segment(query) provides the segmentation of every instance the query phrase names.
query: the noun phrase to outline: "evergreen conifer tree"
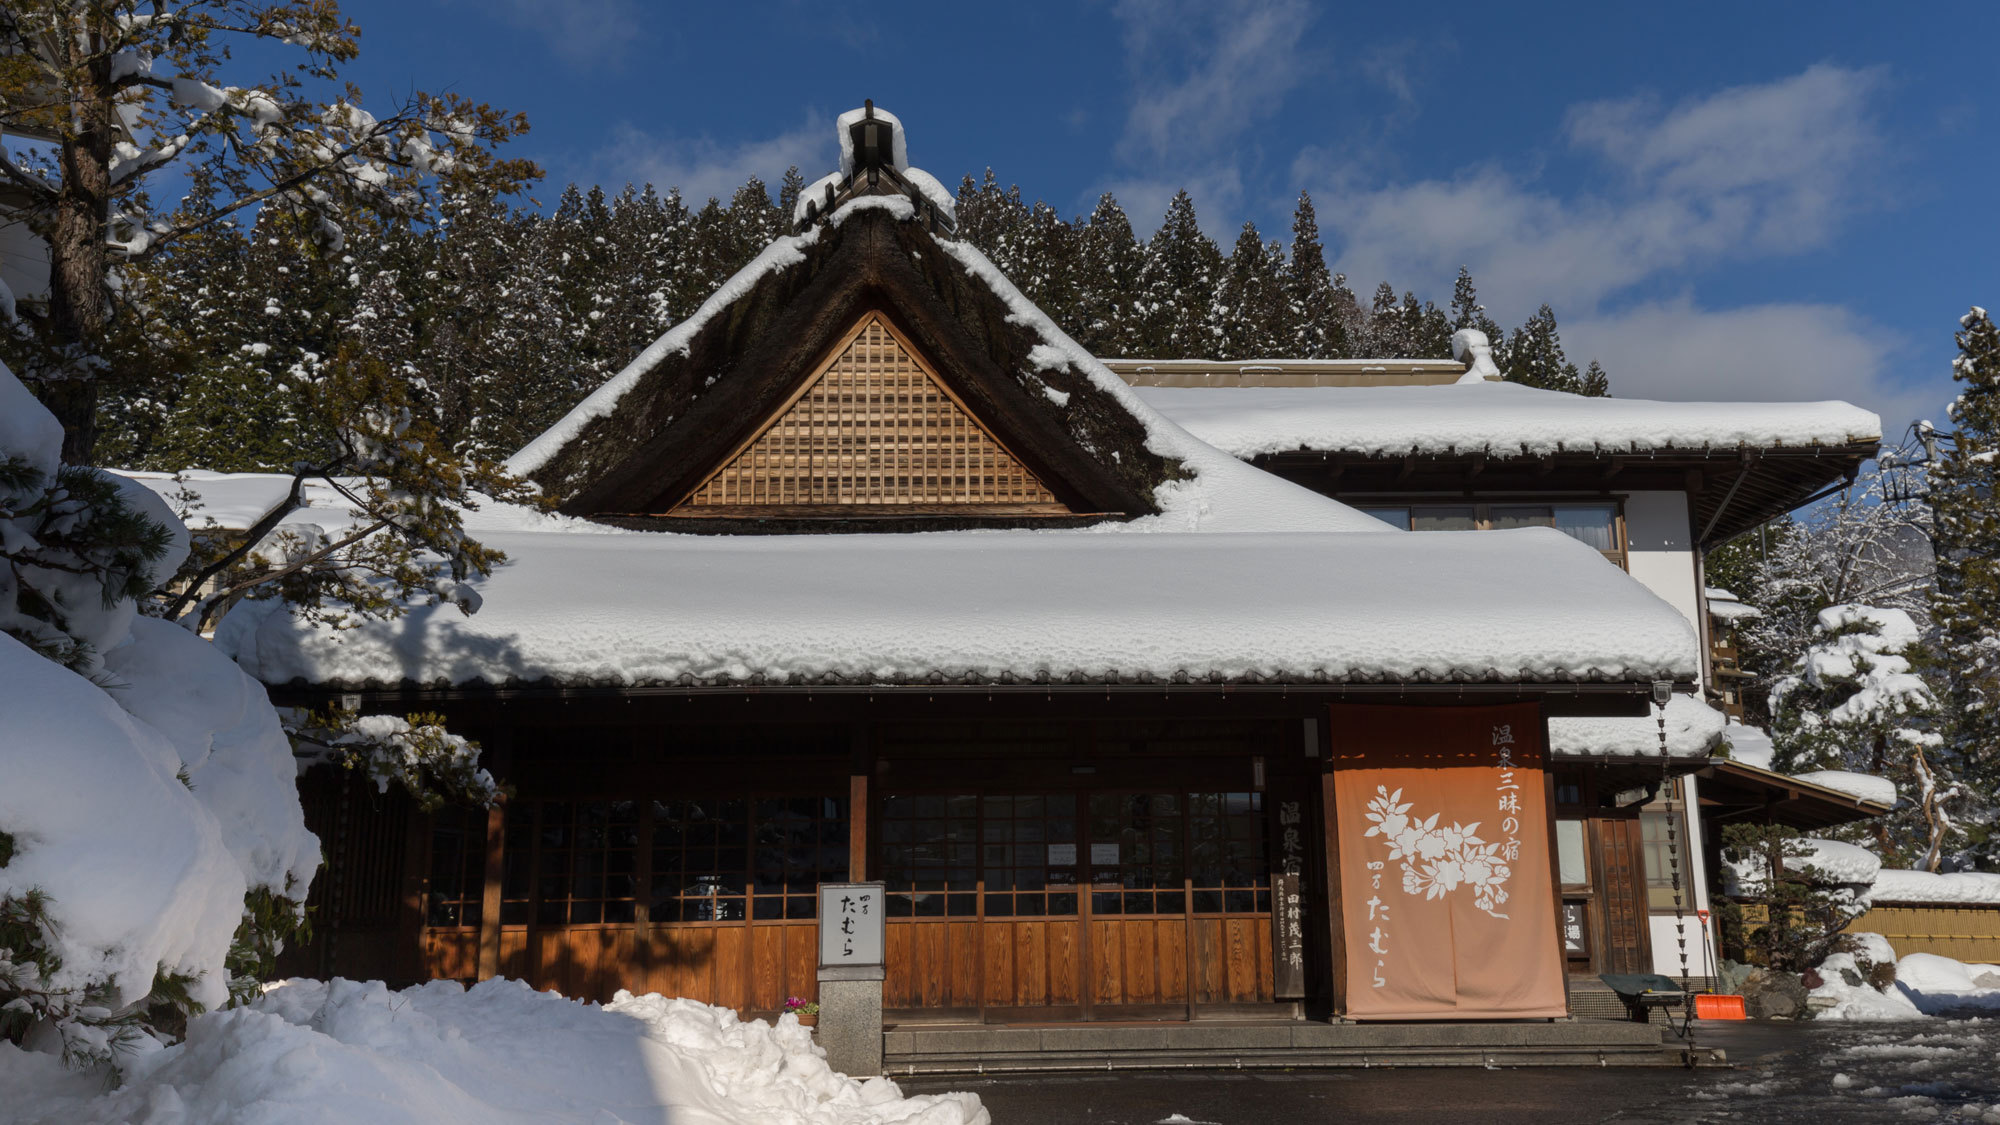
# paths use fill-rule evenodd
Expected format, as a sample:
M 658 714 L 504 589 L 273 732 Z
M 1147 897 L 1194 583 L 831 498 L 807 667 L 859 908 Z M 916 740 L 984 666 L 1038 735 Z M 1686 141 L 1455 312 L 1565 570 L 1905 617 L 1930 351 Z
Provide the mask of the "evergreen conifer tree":
M 1948 719 L 1948 747 L 1962 762 L 1961 770 L 1988 798 L 1984 824 L 1974 831 L 1976 845 L 1989 861 L 2000 857 L 2000 836 L 1992 817 L 1992 797 L 2000 787 L 2000 463 L 2000 341 L 2000 333 L 1983 308 L 1974 307 L 1962 320 L 1953 375 L 1961 390 L 1948 411 L 1955 430 L 1950 448 L 1931 466 L 1928 477 L 1936 553 L 1936 585 L 1931 607 L 1938 634 L 1938 661 Z
M 1505 356 L 1500 358 L 1500 366 L 1507 380 L 1538 388 L 1575 393 L 1581 389 L 1582 379 L 1563 353 L 1554 313 L 1548 304 L 1544 305 L 1508 338 Z
M 1211 307 L 1222 269 L 1222 256 L 1216 245 L 1200 229 L 1193 201 L 1184 189 L 1172 198 L 1162 224 L 1149 243 L 1139 285 L 1142 302 L 1142 342 L 1147 354 L 1161 358 L 1212 356 L 1217 344 Z
M 1265 244 L 1253 222 L 1246 222 L 1227 262 L 1212 310 L 1216 319 L 1210 331 L 1217 342 L 1215 358 L 1241 359 L 1276 356 L 1292 338 L 1284 289 L 1282 248 L 1277 243 Z
M 1104 193 L 1078 232 L 1077 288 L 1074 303 L 1063 324 L 1085 348 L 1100 356 L 1129 356 L 1142 354 L 1139 333 L 1139 284 L 1146 253 L 1135 237 L 1129 219 L 1111 193 Z
M 1327 267 L 1310 194 L 1302 191 L 1294 213 L 1290 254 L 1285 266 L 1284 283 L 1287 306 L 1286 315 L 1292 329 L 1287 353 L 1300 358 L 1340 358 L 1348 355 L 1348 322 Z M 1352 294 L 1347 294 L 1347 305 L 1352 305 Z

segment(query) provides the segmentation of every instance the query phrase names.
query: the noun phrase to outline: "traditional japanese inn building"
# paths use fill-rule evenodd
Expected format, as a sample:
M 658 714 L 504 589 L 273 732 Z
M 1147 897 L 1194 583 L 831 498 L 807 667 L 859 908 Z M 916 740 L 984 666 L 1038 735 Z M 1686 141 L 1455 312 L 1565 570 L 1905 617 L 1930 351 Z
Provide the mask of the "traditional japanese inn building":
M 1703 867 L 1700 825 L 1687 820 L 1723 719 L 1711 710 L 1699 548 L 1804 501 L 1873 454 L 1880 421 L 1845 404 L 1723 406 L 1584 399 L 1492 382 L 1475 333 L 1451 362 L 1107 363 L 1083 351 L 953 229 L 952 197 L 906 159 L 901 123 L 873 108 L 841 117 L 842 170 L 809 188 L 793 229 L 509 464 L 558 501 L 560 516 L 491 508 L 468 516 L 469 532 L 507 553 L 470 617 L 449 606 L 333 632 L 250 602 L 225 618 L 216 638 L 286 703 L 445 713 L 513 792 L 499 809 L 430 814 L 329 770 L 302 781 L 330 866 L 315 886 L 317 940 L 289 955 L 299 971 L 398 980 L 511 976 L 580 997 L 660 990 L 764 1014 L 817 991 L 817 885 L 880 880 L 888 906 L 883 1007 L 888 1024 L 1262 1020 L 1550 1020 L 1570 1014 L 1569 979 L 1607 970 L 1680 970 L 1679 935 L 1706 976 L 1697 898 Z M 1687 900 L 1677 936 L 1671 880 L 1677 867 Z

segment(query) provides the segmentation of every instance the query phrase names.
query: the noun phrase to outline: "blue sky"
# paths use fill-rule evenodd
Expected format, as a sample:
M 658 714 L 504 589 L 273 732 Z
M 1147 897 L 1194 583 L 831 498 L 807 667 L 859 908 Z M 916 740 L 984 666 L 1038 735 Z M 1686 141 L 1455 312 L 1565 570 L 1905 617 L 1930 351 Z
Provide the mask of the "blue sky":
M 792 163 L 812 179 L 834 164 L 832 117 L 870 96 L 905 120 L 912 162 L 949 183 L 984 168 L 1073 214 L 1113 189 L 1142 231 L 1150 231 L 1175 188 L 1190 189 L 1210 233 L 1229 245 L 1243 220 L 1286 239 L 1297 191 L 1313 192 L 1330 258 L 1364 294 L 1383 278 L 1443 303 L 1458 265 L 1469 265 L 1496 320 L 1514 325 L 1543 300 L 1555 305 L 1572 358 L 1603 360 L 1618 395 L 1690 399 L 1843 397 L 1881 411 L 1892 439 L 1912 417 L 1939 416 L 1950 392 L 1951 331 L 1967 304 L 2000 302 L 2000 223 L 1993 205 L 2000 164 L 1991 53 L 2000 41 L 2000 5 L 1544 4 L 1524 15 L 1490 4 L 1314 6 L 1293 0 L 995 5 L 670 4 L 619 0 L 350 0 L 342 9 L 364 29 L 362 56 L 348 71 L 372 101 L 441 88 L 528 113 L 534 130 L 516 149 L 546 167 L 545 203 L 567 182 L 676 185 L 692 196 L 725 195 L 753 172 L 773 182 Z

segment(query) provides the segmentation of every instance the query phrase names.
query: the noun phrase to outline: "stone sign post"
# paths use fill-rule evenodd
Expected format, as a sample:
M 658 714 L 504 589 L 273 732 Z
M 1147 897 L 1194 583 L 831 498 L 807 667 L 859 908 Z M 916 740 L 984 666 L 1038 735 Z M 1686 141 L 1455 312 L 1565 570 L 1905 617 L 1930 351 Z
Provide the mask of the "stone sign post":
M 885 973 L 885 888 L 882 882 L 820 883 L 818 890 L 819 958 L 818 973 L 819 997 L 818 1038 L 833 1069 L 854 1077 L 870 1077 L 882 1074 L 883 1044 L 882 1004 Z

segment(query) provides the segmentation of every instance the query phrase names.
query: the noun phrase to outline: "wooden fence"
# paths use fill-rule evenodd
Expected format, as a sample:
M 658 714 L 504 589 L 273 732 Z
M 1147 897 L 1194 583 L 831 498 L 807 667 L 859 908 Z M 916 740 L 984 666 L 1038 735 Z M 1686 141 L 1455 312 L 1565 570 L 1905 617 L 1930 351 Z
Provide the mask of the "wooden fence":
M 2000 964 L 2000 904 L 1967 905 L 1961 904 L 1878 904 L 1847 926 L 1848 932 L 1874 932 L 1884 935 L 1899 956 L 1919 952 L 1941 955 L 1969 963 Z

